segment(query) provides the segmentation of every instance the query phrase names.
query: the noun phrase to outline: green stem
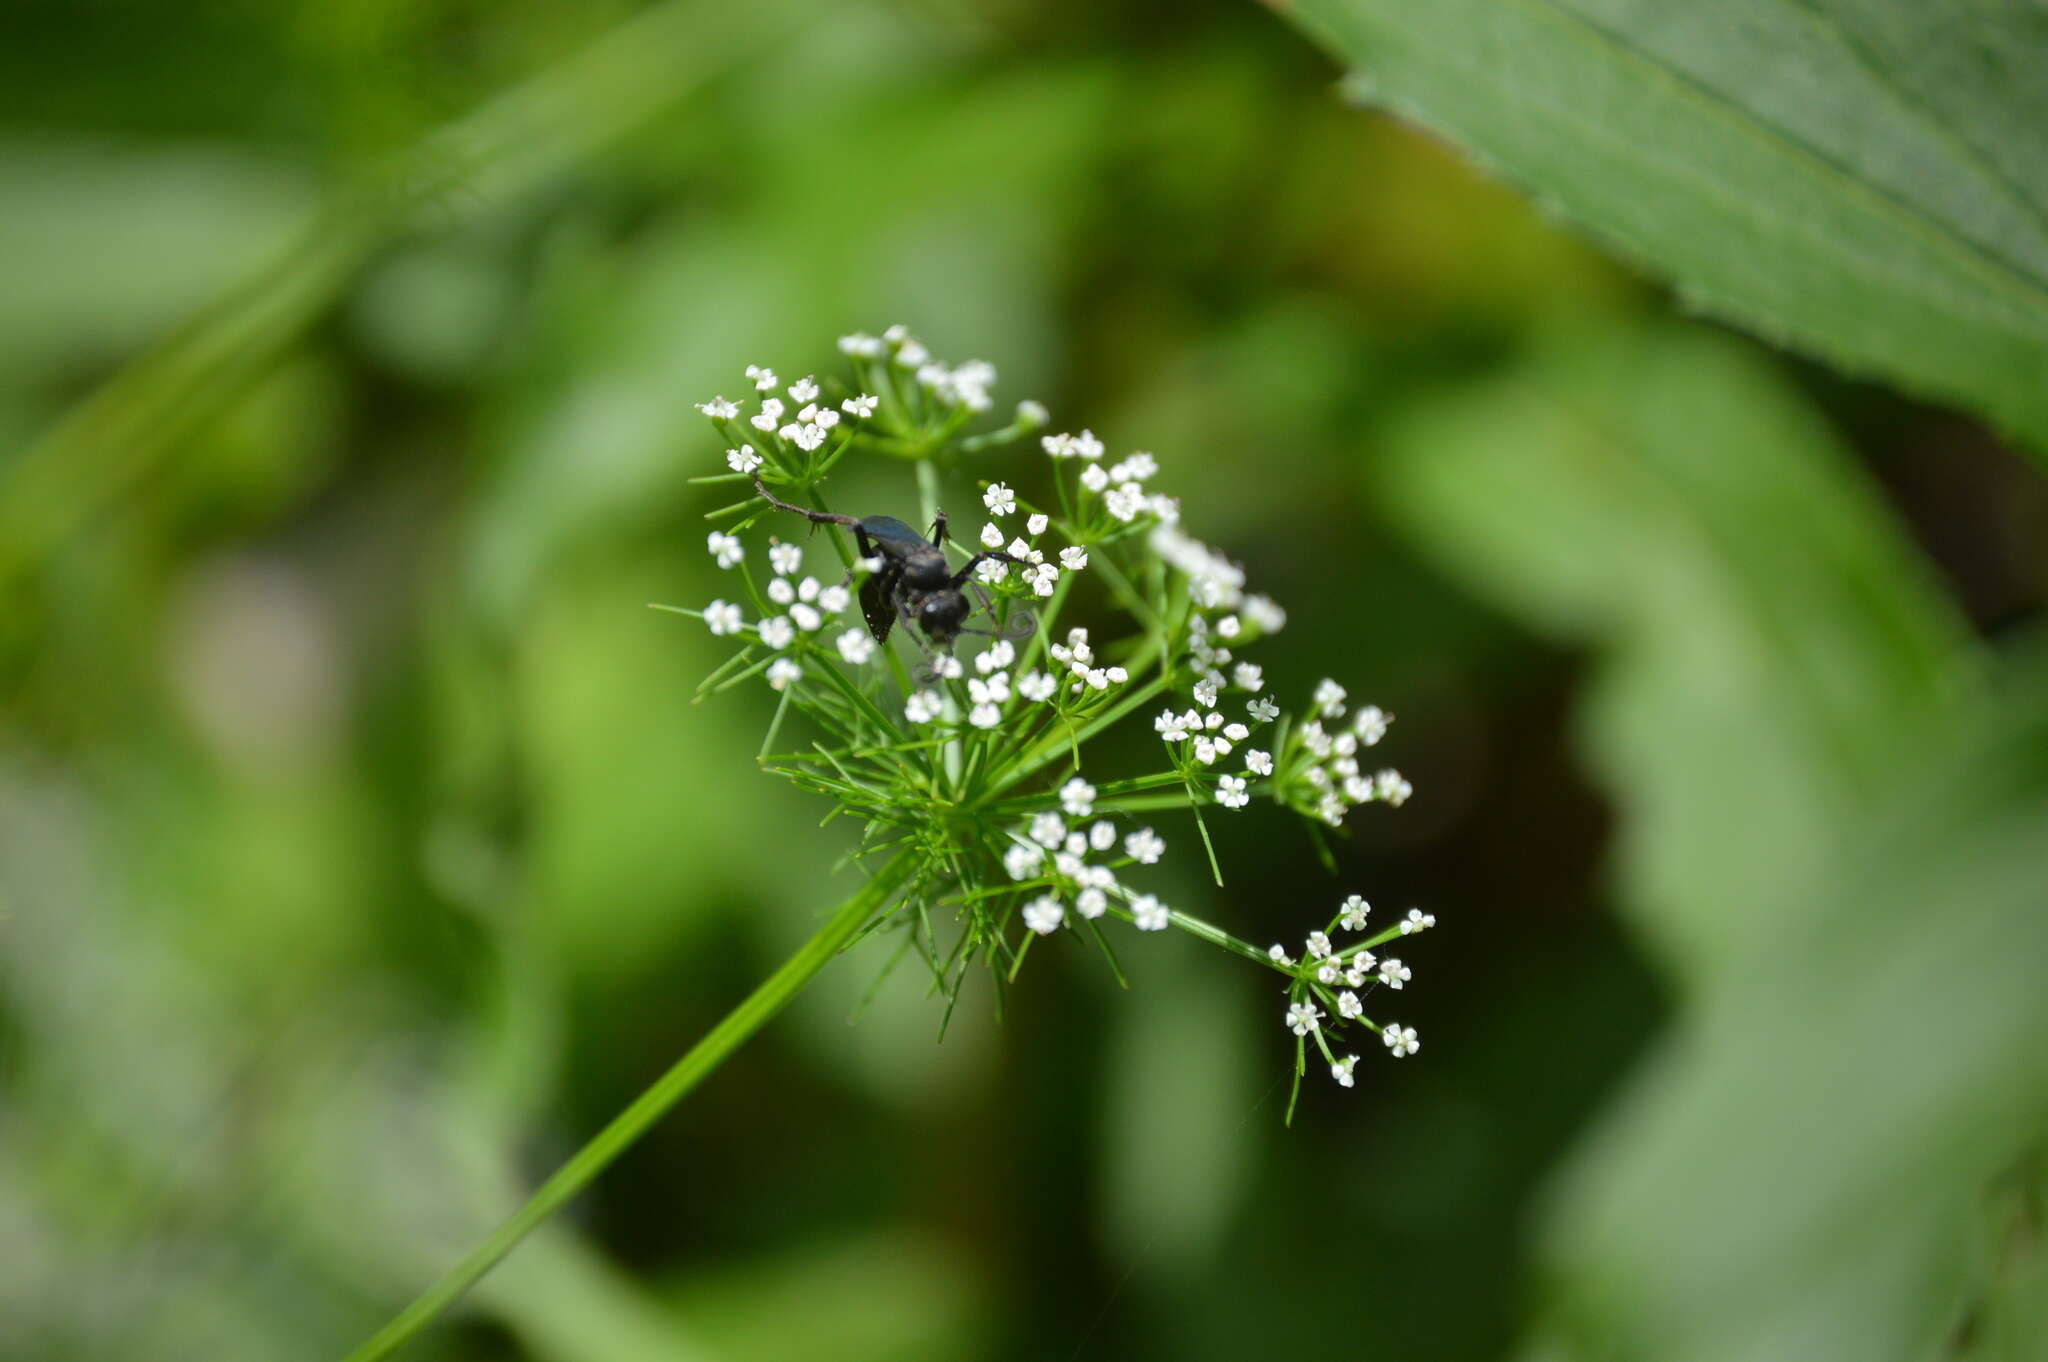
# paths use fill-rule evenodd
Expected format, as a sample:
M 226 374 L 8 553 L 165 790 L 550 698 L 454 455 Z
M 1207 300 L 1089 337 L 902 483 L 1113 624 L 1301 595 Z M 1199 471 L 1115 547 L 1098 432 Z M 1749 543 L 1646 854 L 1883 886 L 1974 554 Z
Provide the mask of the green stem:
M 786 1005 L 894 894 L 914 869 L 914 859 L 906 852 L 886 864 L 795 953 L 656 1081 L 558 1170 L 494 1232 L 346 1359 L 350 1362 L 373 1362 L 391 1356 L 502 1260 L 526 1236 L 581 1191 L 728 1056 Z

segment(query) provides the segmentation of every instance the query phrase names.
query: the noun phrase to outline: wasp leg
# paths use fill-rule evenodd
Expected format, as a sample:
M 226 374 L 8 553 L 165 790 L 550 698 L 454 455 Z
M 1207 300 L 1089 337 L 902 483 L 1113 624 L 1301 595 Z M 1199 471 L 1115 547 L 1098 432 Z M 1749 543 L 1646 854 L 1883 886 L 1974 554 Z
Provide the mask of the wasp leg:
M 950 585 L 957 591 L 967 583 L 974 570 L 984 561 L 997 560 L 1014 564 L 1024 561 L 1002 551 L 986 551 L 975 555 L 952 577 Z
M 815 524 L 833 523 L 854 527 L 858 535 L 860 523 L 858 518 L 836 513 L 817 511 L 781 501 L 768 491 L 760 479 L 756 476 L 754 483 L 757 493 L 772 506 L 783 511 L 803 516 Z

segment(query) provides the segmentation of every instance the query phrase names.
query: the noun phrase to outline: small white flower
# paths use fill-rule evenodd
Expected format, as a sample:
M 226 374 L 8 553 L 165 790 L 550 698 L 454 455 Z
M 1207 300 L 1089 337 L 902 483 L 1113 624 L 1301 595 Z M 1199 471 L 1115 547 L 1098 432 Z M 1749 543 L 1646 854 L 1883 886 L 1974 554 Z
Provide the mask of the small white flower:
M 1109 474 L 1100 464 L 1091 464 L 1081 472 L 1080 481 L 1083 487 L 1090 492 L 1100 492 L 1109 485 Z
M 745 376 L 753 381 L 757 391 L 765 392 L 775 387 L 779 381 L 772 370 L 761 366 L 749 364 L 745 370 Z
M 974 665 L 977 671 L 986 674 L 1009 666 L 1015 660 L 1015 648 L 1009 641 L 1002 640 L 975 657 Z
M 992 522 L 986 522 L 981 530 L 979 538 L 983 547 L 993 550 L 1002 548 L 1004 540 L 1004 533 L 1002 529 Z
M 1137 830 L 1125 837 L 1124 846 L 1125 853 L 1141 864 L 1156 864 L 1164 854 L 1165 841 L 1149 827 Z
M 977 705 L 999 705 L 1011 698 L 1008 673 L 998 672 L 986 677 L 969 678 L 968 685 L 970 699 Z
M 1239 618 L 1235 615 L 1229 615 L 1224 617 L 1217 622 L 1216 631 L 1219 636 L 1227 640 L 1235 639 L 1241 634 L 1241 624 Z
M 824 443 L 827 433 L 826 427 L 813 423 L 808 423 L 795 428 L 787 435 L 798 447 L 807 451 L 815 450 Z
M 1215 740 L 1206 736 L 1199 736 L 1194 739 L 1193 754 L 1198 763 L 1206 766 L 1214 763 L 1219 754 Z
M 791 399 L 799 403 L 812 403 L 820 392 L 812 376 L 807 376 L 790 385 L 788 392 Z
M 989 486 L 984 492 L 984 504 L 990 514 L 997 517 L 1005 516 L 1015 511 L 1017 502 L 1013 491 L 1004 483 L 996 483 Z
M 984 730 L 994 728 L 1000 722 L 1001 714 L 999 707 L 992 703 L 985 702 L 972 705 L 968 715 L 968 721 L 972 726 Z
M 1407 967 L 1398 958 L 1388 958 L 1380 963 L 1378 974 L 1381 982 L 1396 990 L 1400 990 L 1406 982 L 1412 978 L 1412 970 Z
M 737 416 L 739 411 L 738 405 L 722 397 L 714 397 L 710 402 L 695 404 L 699 411 L 714 419 L 730 419 Z
M 1024 880 L 1034 876 L 1043 863 L 1044 851 L 1038 845 L 1027 843 L 1013 843 L 1004 854 L 1005 869 L 1013 880 Z
M 1129 902 L 1135 927 L 1142 931 L 1162 931 L 1170 925 L 1170 910 L 1154 896 L 1146 894 L 1132 897 Z
M 1107 908 L 1109 902 L 1103 889 L 1091 887 L 1081 891 L 1075 898 L 1075 910 L 1084 918 L 1093 920 L 1101 917 Z
M 1247 781 L 1238 777 L 1225 775 L 1219 778 L 1219 786 L 1215 799 L 1218 804 L 1231 809 L 1241 809 L 1249 803 L 1250 796 L 1247 792 Z
M 1255 722 L 1270 722 L 1278 717 L 1279 709 L 1277 702 L 1267 697 L 1262 697 L 1252 701 L 1248 706 L 1248 714 Z
M 865 630 L 855 629 L 843 633 L 837 640 L 837 648 L 842 657 L 850 664 L 858 666 L 870 660 L 877 648 L 873 638 Z
M 763 644 L 777 650 L 787 649 L 794 640 L 795 630 L 791 620 L 785 616 L 774 616 L 762 620 L 758 627 L 758 635 Z
M 1025 569 L 1022 575 L 1037 597 L 1046 598 L 1052 595 L 1059 576 L 1059 569 L 1051 564 L 1038 564 Z
M 1131 454 L 1111 470 L 1112 478 L 1120 482 L 1128 480 L 1141 481 L 1157 474 L 1157 464 L 1155 456 L 1148 452 L 1139 451 Z
M 1250 749 L 1245 754 L 1246 768 L 1250 773 L 1263 777 L 1269 777 L 1273 771 L 1273 759 L 1271 754 L 1257 749 Z
M 1096 851 L 1107 851 L 1117 843 L 1117 832 L 1114 824 L 1105 818 L 1092 824 L 1088 832 L 1089 843 Z
M 879 397 L 863 394 L 846 400 L 841 403 L 842 410 L 856 419 L 864 420 L 870 418 L 878 406 Z
M 1009 564 L 999 559 L 987 559 L 980 563 L 976 570 L 976 574 L 984 583 L 992 585 L 999 583 L 1006 579 L 1009 569 Z
M 1049 934 L 1059 928 L 1064 919 L 1064 909 L 1056 898 L 1046 895 L 1034 899 L 1025 905 L 1022 911 L 1022 919 L 1028 929 L 1041 935 Z
M 1018 425 L 1033 429 L 1044 426 L 1049 420 L 1049 412 L 1043 404 L 1035 400 L 1026 399 L 1019 402 L 1015 409 L 1015 419 Z
M 702 616 L 712 635 L 730 635 L 739 633 L 744 625 L 740 606 L 721 600 L 715 600 L 706 606 Z
M 707 547 L 721 569 L 731 569 L 744 559 L 744 548 L 738 537 L 714 531 L 707 537 Z
M 778 604 L 787 605 L 796 599 L 795 587 L 788 581 L 780 576 L 770 580 L 766 589 L 769 598 Z
M 1033 564 L 1043 563 L 1044 559 L 1043 554 L 1033 549 L 1023 537 L 1017 537 L 1010 542 L 1007 551 L 1012 557 Z
M 773 689 L 780 691 L 802 677 L 802 670 L 796 662 L 786 656 L 774 660 L 766 670 L 766 678 Z
M 925 689 L 914 692 L 905 702 L 905 718 L 913 724 L 924 724 L 936 719 L 944 711 L 944 697 L 935 690 Z
M 1078 546 L 1071 546 L 1061 550 L 1058 556 L 1061 566 L 1070 571 L 1079 571 L 1086 568 L 1089 560 L 1086 549 Z
M 1036 536 L 1045 532 L 1049 525 L 1049 517 L 1043 513 L 1034 513 L 1027 519 L 1027 531 L 1031 536 Z
M 1233 743 L 1243 741 L 1249 737 L 1250 731 L 1246 726 L 1240 723 L 1229 723 L 1223 727 L 1223 735 L 1225 739 Z
M 1433 914 L 1424 914 L 1418 909 L 1411 909 L 1399 925 L 1401 933 L 1406 935 L 1422 931 L 1435 926 L 1437 921 Z
M 838 338 L 837 345 L 840 351 L 850 356 L 870 358 L 880 357 L 887 350 L 883 340 L 863 333 L 855 332 Z
M 1284 1021 L 1299 1038 L 1319 1029 L 1319 1021 L 1325 1014 L 1310 1002 L 1304 1001 L 1291 1004 L 1287 1010 Z
M 1059 795 L 1063 806 L 1071 817 L 1085 818 L 1091 813 L 1097 788 L 1080 777 L 1075 777 L 1062 786 Z
M 1315 706 L 1318 712 L 1333 717 L 1340 717 L 1344 712 L 1344 705 L 1347 695 L 1345 688 L 1332 679 L 1326 679 L 1319 683 L 1314 695 Z
M 729 467 L 735 472 L 742 474 L 749 474 L 761 467 L 764 461 L 760 455 L 755 452 L 750 445 L 740 448 L 727 450 L 726 457 Z
M 824 619 L 814 607 L 806 603 L 799 602 L 790 606 L 789 617 L 803 632 L 814 632 L 822 626 Z
M 964 674 L 964 664 L 954 657 L 940 657 L 932 663 L 933 674 L 944 679 L 960 679 Z
M 1412 785 L 1397 771 L 1389 769 L 1378 772 L 1374 778 L 1374 792 L 1377 798 L 1395 807 L 1402 806 L 1413 792 Z
M 1217 703 L 1220 687 L 1212 680 L 1206 678 L 1196 683 L 1193 689 L 1194 698 L 1204 709 L 1214 709 Z
M 1358 1061 L 1358 1055 L 1352 1054 L 1330 1066 L 1333 1078 L 1343 1087 L 1350 1088 L 1355 1084 L 1354 1070 Z
M 816 602 L 819 609 L 828 614 L 840 614 L 846 609 L 851 599 L 849 591 L 843 586 L 835 584 L 820 591 Z
M 1318 981 L 1327 985 L 1334 984 L 1342 977 L 1342 971 L 1337 960 L 1331 959 L 1326 959 L 1316 968 L 1316 977 Z
M 1127 669 L 1121 666 L 1112 666 L 1104 670 L 1106 678 L 1110 684 L 1122 685 L 1129 681 L 1129 673 Z
M 1362 1004 L 1355 993 L 1347 989 L 1339 993 L 1337 999 L 1338 1010 L 1340 1017 L 1346 1020 L 1355 1020 L 1363 1014 Z
M 1370 904 L 1360 895 L 1352 894 L 1346 898 L 1341 907 L 1340 925 L 1345 929 L 1351 931 L 1358 931 L 1364 929 L 1370 910 Z
M 1066 835 L 1065 824 L 1059 814 L 1048 811 L 1035 815 L 1030 826 L 1029 834 L 1034 841 L 1047 848 L 1056 848 L 1062 843 Z
M 1283 966 L 1291 966 L 1295 963 L 1285 952 L 1283 947 L 1276 943 L 1270 947 L 1268 953 L 1269 959 Z
M 1056 689 L 1057 683 L 1054 677 L 1042 671 L 1032 670 L 1019 679 L 1016 688 L 1018 692 L 1024 699 L 1035 702 L 1042 702 L 1050 698 Z
M 1263 687 L 1263 668 L 1257 663 L 1239 663 L 1233 670 L 1233 680 L 1238 687 L 1246 691 L 1257 692 Z
M 1141 485 L 1135 482 L 1126 482 L 1105 497 L 1104 505 L 1111 515 L 1122 522 L 1130 522 L 1147 509 L 1149 503 Z
M 1419 1050 L 1419 1045 L 1414 1028 L 1405 1028 L 1395 1024 L 1389 1023 L 1382 1032 L 1383 1042 L 1396 1058 L 1412 1054 Z
M 790 543 L 776 543 L 771 545 L 768 551 L 768 558 L 773 572 L 779 576 L 790 576 L 801 570 L 803 555 L 801 547 Z
M 1331 954 L 1331 944 L 1329 938 L 1323 931 L 1311 932 L 1306 941 L 1306 949 L 1310 959 L 1325 959 Z
M 1286 620 L 1285 611 L 1269 598 L 1262 595 L 1251 595 L 1244 598 L 1242 609 L 1246 618 L 1264 633 L 1277 633 L 1284 627 Z

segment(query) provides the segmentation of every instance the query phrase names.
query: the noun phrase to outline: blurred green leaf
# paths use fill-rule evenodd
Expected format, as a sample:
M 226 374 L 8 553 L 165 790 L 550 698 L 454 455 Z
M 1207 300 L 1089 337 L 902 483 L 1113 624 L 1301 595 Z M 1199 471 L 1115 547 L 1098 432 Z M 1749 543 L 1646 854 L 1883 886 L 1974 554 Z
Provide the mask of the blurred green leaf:
M 2015 702 L 1977 717 L 1951 752 L 1905 773 L 1897 808 L 1870 823 L 1802 917 L 1702 988 L 1688 1024 L 1602 1135 L 1585 1150 L 1561 1192 L 1545 1255 L 1553 1286 L 1545 1333 L 1570 1356 L 1593 1357 L 1848 1359 L 1871 1362 L 1929 1357 L 1991 1288 L 1992 1267 L 1978 1251 L 1989 1184 L 2040 1148 L 2048 1124 L 2048 991 L 2040 987 L 2048 940 L 2042 897 L 2048 860 L 2048 669 L 2038 657 L 2015 677 Z M 1988 1314 L 2000 1328 L 2025 1329 L 2027 1315 L 2009 1304 Z M 1989 1228 L 2026 1235 L 2025 1224 Z
M 1692 303 L 1858 372 L 1874 372 L 1917 392 L 1976 406 L 2048 453 L 2048 387 L 2039 380 L 2048 342 L 2048 84 L 2039 77 L 2048 42 L 2048 12 L 2035 5 L 1885 0 L 1663 0 L 1303 0 L 1291 10 L 1354 70 L 1350 91 L 1442 131 L 1627 255 L 1676 282 Z
M 86 399 L 29 448 L 0 465 L 0 581 L 29 567 L 224 409 L 329 307 L 379 246 L 408 232 L 498 207 L 549 182 L 610 141 L 671 106 L 733 63 L 785 33 L 794 17 L 784 0 L 728 12 L 691 0 L 670 0 L 634 16 L 591 44 L 440 128 L 396 160 L 384 182 L 344 192 L 299 237 Z
M 2048 689 L 2040 665 L 2018 666 L 2011 703 L 1984 697 L 1980 662 L 1827 432 L 1758 365 L 1728 342 L 1678 332 L 1556 346 L 1510 377 L 1426 408 L 1395 432 L 1380 484 L 1390 503 L 1468 581 L 1545 628 L 1599 645 L 1604 659 L 1583 722 L 1592 756 L 1622 812 L 1623 900 L 1688 991 L 1681 1027 L 1560 1188 L 1548 1237 L 1541 1357 L 1906 1359 L 1928 1356 L 1991 1277 L 1978 1243 L 1985 1194 L 2048 1130 L 2048 993 L 2038 986 L 2048 942 L 2039 889 L 2048 879 Z
M 1758 363 L 1733 345 L 1673 330 L 1557 343 L 1516 374 L 1421 410 L 1394 432 L 1379 483 L 1393 513 L 1416 527 L 1419 544 L 1479 589 L 1564 640 L 1599 639 L 1610 657 L 1584 719 L 1589 748 L 1631 827 L 1620 853 L 1626 900 L 1672 963 L 1701 969 L 1744 949 L 1832 874 L 1853 816 L 1890 792 L 1901 753 L 1974 673 L 1961 626 L 1826 429 Z

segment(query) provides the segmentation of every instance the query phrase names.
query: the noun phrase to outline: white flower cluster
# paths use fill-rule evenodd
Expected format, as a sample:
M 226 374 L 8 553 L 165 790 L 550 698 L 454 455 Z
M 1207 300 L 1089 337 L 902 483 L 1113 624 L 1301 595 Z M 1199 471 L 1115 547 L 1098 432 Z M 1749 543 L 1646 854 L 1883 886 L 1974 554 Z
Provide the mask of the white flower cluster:
M 995 521 L 1016 513 L 1019 504 L 1016 495 L 1006 484 L 994 483 L 985 490 L 982 502 L 993 519 L 985 523 L 978 538 L 985 549 L 1003 551 L 1018 562 L 1019 579 L 1035 598 L 1051 598 L 1063 571 L 1076 572 L 1086 568 L 1088 560 L 1086 549 L 1074 544 L 1058 551 L 1059 564 L 1050 563 L 1035 541 L 1050 527 L 1050 517 L 1039 512 L 1027 515 L 1026 536 L 1012 537 Z M 977 567 L 977 578 L 987 586 L 998 586 L 1007 581 L 1014 564 L 991 558 Z
M 984 360 L 970 360 L 952 368 L 934 360 L 926 348 L 901 324 L 888 327 L 879 338 L 858 331 L 838 338 L 839 351 L 856 360 L 884 364 L 911 371 L 918 385 L 943 405 L 980 413 L 992 407 L 991 391 L 998 377 L 995 368 Z
M 1094 665 L 1097 659 L 1089 642 L 1089 630 L 1085 628 L 1069 629 L 1065 644 L 1054 643 L 1048 647 L 1048 654 L 1055 661 L 1065 666 L 1070 676 L 1069 691 L 1078 695 L 1085 691 L 1102 692 L 1113 686 L 1121 686 L 1129 681 L 1129 672 L 1122 666 L 1101 667 Z
M 1036 704 L 1051 699 L 1057 684 L 1052 676 L 1036 668 L 1014 678 L 1009 670 L 1017 660 L 1016 646 L 1008 640 L 999 640 L 973 658 L 976 675 L 964 681 L 969 705 L 966 722 L 976 729 L 993 729 L 1002 722 L 1005 709 L 1014 698 Z M 929 686 L 914 692 L 905 699 L 904 715 L 912 725 L 928 725 L 945 717 L 949 697 L 944 690 Z M 966 670 L 956 658 L 938 658 L 933 664 L 934 680 L 961 680 Z
M 1414 1029 L 1394 1023 L 1376 1024 L 1366 1018 L 1364 998 L 1378 985 L 1397 991 L 1414 978 L 1412 969 L 1399 958 L 1378 958 L 1370 946 L 1435 925 L 1435 917 L 1412 909 L 1396 930 L 1384 931 L 1371 939 L 1341 948 L 1331 940 L 1333 931 L 1363 932 L 1371 909 L 1364 897 L 1355 894 L 1345 899 L 1328 929 L 1309 933 L 1299 963 L 1276 943 L 1267 953 L 1273 964 L 1292 975 L 1284 1023 L 1297 1038 L 1313 1037 L 1329 1064 L 1333 1079 L 1347 1089 L 1355 1084 L 1356 1054 L 1338 1058 L 1329 1048 L 1328 1036 L 1356 1021 L 1378 1032 L 1386 1049 L 1396 1058 L 1412 1055 L 1421 1048 Z
M 1310 717 L 1296 733 L 1299 750 L 1287 773 L 1287 782 L 1305 806 L 1312 807 L 1317 817 L 1331 826 L 1339 825 L 1353 807 L 1375 801 L 1398 807 L 1412 795 L 1412 785 L 1396 770 L 1387 768 L 1368 774 L 1358 760 L 1362 749 L 1376 745 L 1385 735 L 1393 717 L 1376 706 L 1361 706 L 1345 724 L 1347 692 L 1337 681 L 1326 679 L 1317 686 Z
M 1134 926 L 1140 931 L 1161 931 L 1171 924 L 1171 911 L 1154 895 L 1134 892 L 1120 881 L 1117 872 L 1131 866 L 1156 864 L 1165 851 L 1165 841 L 1149 828 L 1140 828 L 1122 837 L 1122 856 L 1114 855 L 1120 838 L 1115 823 L 1101 818 L 1084 827 L 1068 825 L 1067 818 L 1088 819 L 1097 792 L 1086 782 L 1075 777 L 1059 792 L 1066 815 L 1050 811 L 1040 813 L 1014 833 L 1003 864 L 1012 881 L 1045 890 L 1022 905 L 1021 916 L 1027 929 L 1040 935 L 1050 934 L 1068 921 L 1068 905 L 1079 918 L 1094 921 L 1109 911 L 1113 901 L 1121 900 Z
M 751 476 L 772 460 L 785 468 L 793 468 L 800 462 L 786 452 L 790 447 L 807 455 L 821 448 L 842 420 L 842 414 L 857 421 L 871 417 L 880 399 L 864 394 L 843 399 L 835 409 L 828 400 L 820 402 L 821 390 L 815 379 L 806 376 L 786 388 L 788 402 L 772 394 L 780 382 L 773 370 L 757 365 L 746 365 L 745 374 L 761 397 L 760 410 L 748 419 L 768 453 L 752 443 L 741 443 L 726 450 L 726 463 L 733 473 Z M 720 396 L 695 406 L 718 423 L 739 418 L 743 404 Z

